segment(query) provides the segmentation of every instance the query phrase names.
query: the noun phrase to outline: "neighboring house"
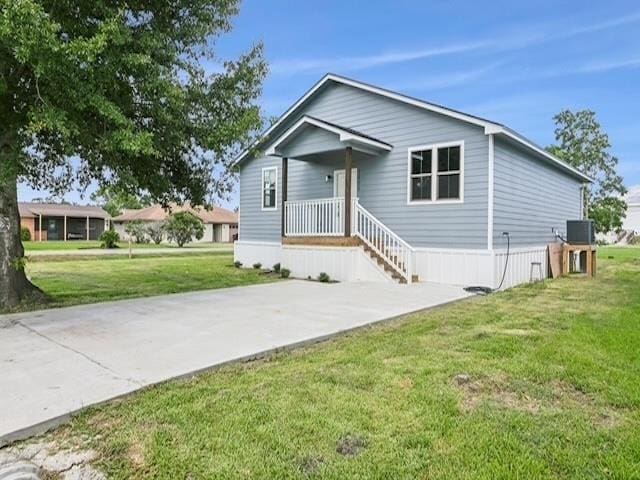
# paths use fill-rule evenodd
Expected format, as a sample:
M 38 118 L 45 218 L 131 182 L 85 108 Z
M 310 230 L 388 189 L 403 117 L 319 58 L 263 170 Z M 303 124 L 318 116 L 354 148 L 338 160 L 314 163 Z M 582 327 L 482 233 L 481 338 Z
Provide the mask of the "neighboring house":
M 636 235 L 640 235 L 640 185 L 629 188 L 629 191 L 625 198 L 628 207 L 626 213 L 626 217 L 623 222 L 623 230 L 628 231 L 633 231 Z
M 21 227 L 29 229 L 32 240 L 37 241 L 70 240 L 98 240 L 103 231 L 109 227 L 110 215 L 101 208 L 96 206 L 83 206 L 64 204 L 19 202 L 19 212 L 21 220 Z
M 504 287 L 530 280 L 531 262 L 541 262 L 544 272 L 547 268 L 547 243 L 557 241 L 555 232 L 564 233 L 567 220 L 582 218 L 582 191 L 589 178 L 504 125 L 332 74 L 325 76 L 275 122 L 258 143 L 235 160 L 240 172 L 240 219 L 239 240 L 235 245 L 235 258 L 247 266 L 257 262 L 269 266 L 278 262 L 296 277 L 317 276 L 321 271 L 340 281 L 379 280 L 421 281 L 498 287 L 507 257 L 507 238 L 502 232 L 509 232 L 510 254 Z
M 237 238 L 238 228 L 238 214 L 234 212 L 218 207 L 212 207 L 211 211 L 203 208 L 195 208 L 188 205 L 180 206 L 174 204 L 170 206 L 170 210 L 166 210 L 160 205 L 154 205 L 140 209 L 133 209 L 124 211 L 122 215 L 113 218 L 113 222 L 114 228 L 118 233 L 122 239 L 127 240 L 129 236 L 125 230 L 127 224 L 132 221 L 139 221 L 145 223 L 161 222 L 167 219 L 171 213 L 186 211 L 191 212 L 203 221 L 205 228 L 203 239 L 198 240 L 194 239 L 193 242 L 220 242 L 225 243 L 232 242 Z

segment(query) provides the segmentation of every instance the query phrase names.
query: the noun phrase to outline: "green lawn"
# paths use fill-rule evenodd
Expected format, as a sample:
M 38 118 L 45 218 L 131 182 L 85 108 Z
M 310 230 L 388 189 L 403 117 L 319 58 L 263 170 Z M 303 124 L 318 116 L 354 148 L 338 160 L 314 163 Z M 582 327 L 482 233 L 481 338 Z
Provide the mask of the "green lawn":
M 33 251 L 49 251 L 72 250 L 77 250 L 96 249 L 100 248 L 101 241 L 88 241 L 78 240 L 76 241 L 49 241 L 45 242 L 31 241 L 23 242 L 24 249 L 26 254 Z M 223 248 L 230 248 L 230 244 L 200 243 L 191 243 L 182 248 L 193 249 L 218 247 Z M 157 245 L 152 242 L 147 244 L 133 244 L 133 248 L 139 249 L 144 248 L 179 248 L 174 244 L 165 244 Z M 128 242 L 120 242 L 118 246 L 122 249 L 128 249 Z
M 109 405 L 93 408 L 50 436 L 61 441 L 89 445 L 101 453 L 97 465 L 111 478 L 199 479 L 204 478 L 324 478 L 434 479 L 481 478 L 640 478 L 640 249 L 607 249 L 603 251 L 596 280 L 574 277 L 520 288 L 486 297 L 479 297 L 345 336 L 316 346 L 280 354 L 263 361 L 230 366 L 188 381 L 170 382 Z M 459 373 L 470 376 L 467 382 L 453 380 Z
M 232 254 L 225 252 L 202 253 L 188 255 L 135 257 L 131 259 L 119 257 L 100 257 L 78 260 L 64 258 L 57 261 L 35 261 L 27 263 L 27 274 L 31 277 L 33 282 L 52 298 L 51 307 L 56 307 L 77 304 L 189 291 L 228 287 L 273 281 L 274 277 L 266 275 L 257 270 L 249 269 L 238 269 L 234 267 Z

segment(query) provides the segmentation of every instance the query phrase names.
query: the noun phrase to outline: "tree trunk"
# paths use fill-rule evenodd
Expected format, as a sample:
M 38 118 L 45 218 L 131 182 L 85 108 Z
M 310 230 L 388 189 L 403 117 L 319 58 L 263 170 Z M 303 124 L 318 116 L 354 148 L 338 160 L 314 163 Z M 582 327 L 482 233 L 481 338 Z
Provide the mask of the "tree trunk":
M 24 269 L 24 251 L 20 236 L 20 220 L 17 199 L 17 179 L 15 175 L 10 174 L 9 169 L 0 164 L 0 311 L 15 307 L 24 300 L 43 302 L 46 298 L 42 291 L 35 286 L 27 279 Z

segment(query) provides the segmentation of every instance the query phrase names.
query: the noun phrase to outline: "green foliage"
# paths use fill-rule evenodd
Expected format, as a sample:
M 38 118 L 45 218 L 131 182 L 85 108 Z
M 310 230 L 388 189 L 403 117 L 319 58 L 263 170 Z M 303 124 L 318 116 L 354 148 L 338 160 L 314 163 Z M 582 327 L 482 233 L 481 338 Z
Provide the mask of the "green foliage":
M 105 230 L 100 237 L 101 244 L 101 248 L 113 249 L 118 247 L 118 243 L 120 239 L 118 233 L 113 230 Z
M 13 261 L 13 268 L 18 271 L 24 271 L 26 267 L 27 262 L 27 258 L 25 257 L 21 257 L 19 258 L 15 258 Z
M 194 204 L 203 204 L 210 194 L 222 196 L 227 194 L 234 180 L 229 168 L 234 153 L 252 140 L 263 123 L 257 103 L 267 69 L 259 43 L 237 58 L 219 58 L 214 50 L 217 38 L 232 29 L 232 19 L 238 12 L 239 0 L 177 0 L 169 2 L 108 2 L 81 0 L 70 2 L 47 0 L 0 0 L 0 115 L 2 156 L 0 176 L 28 181 L 32 186 L 57 193 L 69 189 L 75 179 L 82 188 L 94 181 L 110 190 L 132 194 L 143 192 L 155 201 L 163 202 L 190 200 Z M 215 73 L 207 73 L 208 58 L 217 60 Z M 119 201 L 114 201 L 112 213 L 120 210 Z
M 330 276 L 325 272 L 321 272 L 318 277 L 318 281 L 319 281 L 323 283 L 328 283 L 330 280 Z
M 279 263 L 275 263 L 272 268 L 275 273 L 279 273 L 281 269 L 281 264 Z
M 149 239 L 147 237 L 147 230 L 146 226 L 143 222 L 138 220 L 134 220 L 127 223 L 124 229 L 127 234 L 131 237 L 134 242 L 140 244 L 144 243 L 148 243 Z
M 23 242 L 26 241 L 31 241 L 31 233 L 29 229 L 25 227 L 21 227 L 20 234 L 21 239 Z
M 260 262 L 256 262 L 258 263 L 254 263 L 253 266 L 254 269 L 261 269 L 262 265 Z
M 243 264 L 239 261 L 235 261 L 234 264 L 235 268 L 241 268 Z
M 151 200 L 149 196 L 136 194 L 124 191 L 113 186 L 104 185 L 91 195 L 91 199 L 95 202 L 101 205 L 103 209 L 113 217 L 120 216 L 126 209 L 140 209 L 151 205 Z
M 569 110 L 564 110 L 554 117 L 556 125 L 555 134 L 557 145 L 549 146 L 548 150 L 559 158 L 580 170 L 595 180 L 586 193 L 585 203 L 588 207 L 587 217 L 595 220 L 596 232 L 605 233 L 621 229 L 626 210 L 626 203 L 621 198 L 626 192 L 622 177 L 617 173 L 618 159 L 610 153 L 611 144 L 608 137 L 597 120 L 595 112 L 588 110 L 573 112 Z
M 146 226 L 146 233 L 152 242 L 153 241 L 157 246 L 161 243 L 164 237 L 165 231 L 165 226 L 164 222 L 152 222 Z
M 281 268 L 280 271 L 280 276 L 283 278 L 288 278 L 290 275 L 290 270 L 286 268 Z
M 190 242 L 194 237 L 198 240 L 202 239 L 204 235 L 204 224 L 198 217 L 191 213 L 186 211 L 172 214 L 167 220 L 165 224 L 165 230 L 169 241 L 176 243 L 179 247 L 183 247 L 186 243 Z

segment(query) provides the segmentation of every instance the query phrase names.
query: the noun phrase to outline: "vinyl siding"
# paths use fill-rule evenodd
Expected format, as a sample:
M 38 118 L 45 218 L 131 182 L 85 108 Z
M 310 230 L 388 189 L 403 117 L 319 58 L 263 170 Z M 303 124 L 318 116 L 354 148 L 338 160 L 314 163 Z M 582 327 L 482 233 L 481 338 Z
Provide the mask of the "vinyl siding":
M 342 84 L 329 84 L 294 115 L 290 123 L 281 127 L 274 137 L 286 130 L 302 115 L 306 114 L 359 131 L 392 144 L 393 150 L 375 157 L 356 155 L 354 165 L 358 170 L 359 197 L 361 204 L 414 247 L 471 248 L 486 248 L 487 212 L 488 140 L 482 128 Z M 407 205 L 407 156 L 409 147 L 456 141 L 465 141 L 464 174 L 464 202 L 452 204 Z M 278 212 L 263 212 L 260 208 L 260 182 L 261 168 L 268 165 L 280 165 L 280 159 L 259 158 L 242 163 L 240 186 L 240 240 L 274 241 L 280 238 L 280 203 L 281 184 L 278 188 Z M 333 184 L 325 182 L 326 174 L 343 166 L 343 152 L 335 152 L 321 159 L 312 157 L 310 162 L 289 160 L 289 196 L 291 200 L 333 196 Z M 281 181 L 280 168 L 277 173 Z
M 581 182 L 561 172 L 556 168 L 535 158 L 519 147 L 496 137 L 495 144 L 494 189 L 494 248 L 504 248 L 506 244 L 501 232 L 509 231 L 512 247 L 521 247 L 545 244 L 554 241 L 555 237 L 552 233 L 552 227 L 565 233 L 567 220 L 581 218 Z
M 343 149 L 344 145 L 339 140 L 338 135 L 323 129 L 313 126 L 307 126 L 302 129 L 285 145 L 280 147 L 278 150 L 283 157 L 294 158 L 298 156 L 303 156 L 314 152 L 323 151 L 327 151 Z

